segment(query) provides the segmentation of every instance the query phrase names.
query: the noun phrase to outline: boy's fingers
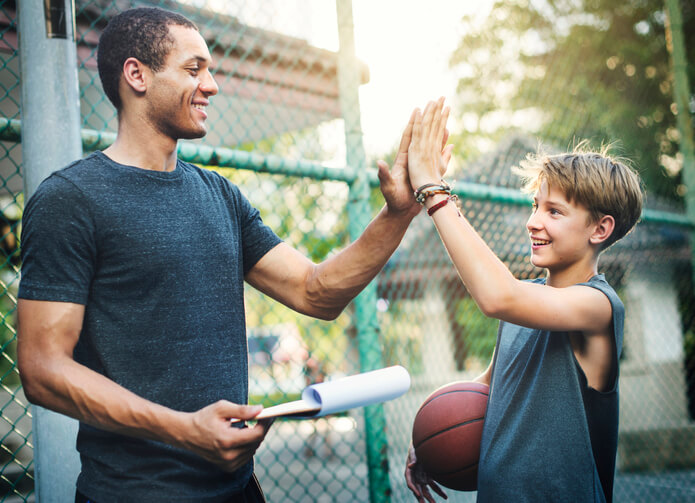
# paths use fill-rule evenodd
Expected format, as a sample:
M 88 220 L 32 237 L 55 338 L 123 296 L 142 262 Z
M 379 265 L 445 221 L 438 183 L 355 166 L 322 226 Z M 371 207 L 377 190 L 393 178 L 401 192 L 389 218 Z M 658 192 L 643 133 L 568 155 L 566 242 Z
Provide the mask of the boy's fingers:
M 412 132 L 412 142 L 416 142 L 420 137 L 422 126 L 423 117 L 419 108 L 416 108 L 413 113 Z
M 435 104 L 434 102 L 430 101 L 427 105 L 423 114 L 422 123 L 422 128 L 421 137 L 423 141 L 428 142 L 431 132 L 432 120 L 433 120 Z
M 439 146 L 441 143 L 440 134 L 440 130 L 442 123 L 442 109 L 444 102 L 444 98 L 442 97 L 435 102 L 434 106 L 432 122 L 430 132 L 430 142 L 437 142 L 433 144 Z
M 450 109 L 449 107 L 445 107 L 441 112 L 439 126 L 437 132 L 437 138 L 436 145 L 441 145 L 445 144 L 444 138 L 447 133 L 446 124 L 448 120 Z

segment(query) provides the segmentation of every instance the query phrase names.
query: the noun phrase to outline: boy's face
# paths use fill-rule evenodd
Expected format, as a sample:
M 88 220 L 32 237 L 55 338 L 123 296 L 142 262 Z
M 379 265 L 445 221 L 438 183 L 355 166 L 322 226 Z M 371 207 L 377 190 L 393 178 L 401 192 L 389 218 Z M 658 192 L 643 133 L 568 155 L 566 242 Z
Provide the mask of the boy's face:
M 547 269 L 551 272 L 558 270 L 564 270 L 584 264 L 593 257 L 594 250 L 590 243 L 590 237 L 593 233 L 595 225 L 591 224 L 589 211 L 582 205 L 568 201 L 564 193 L 560 190 L 548 186 L 548 182 L 544 180 L 534 196 L 533 211 L 526 225 L 531 241 L 531 261 L 535 266 Z
M 217 93 L 218 87 L 210 71 L 212 60 L 207 45 L 197 30 L 172 24 L 168 29 L 175 41 L 174 45 L 167 57 L 164 68 L 152 74 L 152 84 L 148 90 L 148 118 L 156 128 L 176 140 L 202 137 L 208 132 L 205 123 L 207 117 L 206 108 L 209 104 L 209 98 Z

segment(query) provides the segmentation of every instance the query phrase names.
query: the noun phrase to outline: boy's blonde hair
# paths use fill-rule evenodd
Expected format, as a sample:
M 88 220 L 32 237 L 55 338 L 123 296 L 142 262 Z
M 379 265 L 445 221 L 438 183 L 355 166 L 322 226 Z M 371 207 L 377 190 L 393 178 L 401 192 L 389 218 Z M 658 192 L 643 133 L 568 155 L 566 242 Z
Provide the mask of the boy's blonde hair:
M 604 243 L 601 249 L 607 248 L 630 232 L 641 215 L 643 197 L 639 176 L 628 164 L 626 160 L 612 157 L 608 154 L 610 146 L 603 146 L 599 152 L 589 150 L 587 141 L 583 141 L 576 146 L 571 153 L 548 155 L 542 152 L 530 155 L 512 170 L 522 178 L 522 191 L 530 193 L 536 192 L 544 180 L 552 187 L 561 190 L 569 201 L 586 207 L 590 214 L 591 222 L 596 222 L 604 215 L 611 215 L 615 221 L 614 231 Z

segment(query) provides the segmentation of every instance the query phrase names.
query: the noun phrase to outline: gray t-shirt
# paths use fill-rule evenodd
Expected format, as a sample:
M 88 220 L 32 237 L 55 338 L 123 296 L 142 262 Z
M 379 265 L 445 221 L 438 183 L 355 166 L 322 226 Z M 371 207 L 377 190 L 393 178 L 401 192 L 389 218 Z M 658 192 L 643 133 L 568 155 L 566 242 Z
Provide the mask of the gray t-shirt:
M 214 172 L 180 161 L 173 172 L 158 172 L 117 164 L 99 151 L 52 174 L 40 186 L 26 206 L 23 220 L 20 298 L 85 304 L 84 326 L 74 353 L 74 359 L 144 398 L 179 411 L 194 411 L 221 399 L 246 404 L 248 387 L 243 286 L 244 276 L 265 253 L 281 242 L 237 188 Z M 233 474 L 225 474 L 210 463 L 189 452 L 160 443 L 116 434 L 81 423 L 77 443 L 83 465 L 77 486 L 82 493 L 100 503 L 141 501 L 156 502 L 215 502 L 245 486 L 253 470 L 252 462 Z
M 624 306 L 602 274 L 583 284 L 598 289 L 608 297 L 613 311 L 613 332 L 616 350 L 614 364 L 616 371 L 611 380 L 610 391 L 601 392 L 589 387 L 584 373 L 575 358 L 568 333 L 543 331 L 500 322 L 488 404 L 482 438 L 478 480 L 478 502 L 493 503 L 512 501 L 516 503 L 565 502 L 611 502 L 618 434 L 618 360 L 622 349 L 624 316 Z

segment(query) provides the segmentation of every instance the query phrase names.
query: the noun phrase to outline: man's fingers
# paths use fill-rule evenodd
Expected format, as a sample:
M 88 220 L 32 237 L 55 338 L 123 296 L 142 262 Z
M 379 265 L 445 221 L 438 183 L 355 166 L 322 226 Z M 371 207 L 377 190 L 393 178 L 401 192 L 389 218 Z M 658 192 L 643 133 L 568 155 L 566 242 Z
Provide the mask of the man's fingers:
M 230 419 L 235 418 L 245 420 L 252 419 L 260 413 L 263 409 L 263 405 L 240 405 L 228 401 L 220 400 L 214 404 L 214 409 L 215 413 Z
M 402 134 L 401 141 L 398 150 L 399 153 L 403 152 L 407 153 L 411 140 L 413 131 L 413 127 L 417 110 L 418 109 L 414 109 L 411 113 L 409 120 Z

